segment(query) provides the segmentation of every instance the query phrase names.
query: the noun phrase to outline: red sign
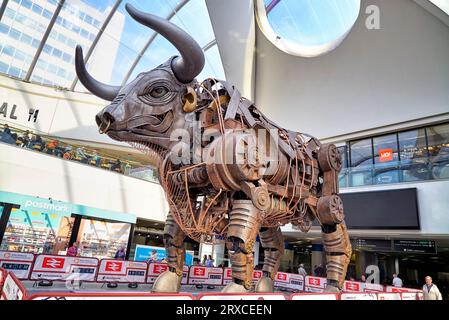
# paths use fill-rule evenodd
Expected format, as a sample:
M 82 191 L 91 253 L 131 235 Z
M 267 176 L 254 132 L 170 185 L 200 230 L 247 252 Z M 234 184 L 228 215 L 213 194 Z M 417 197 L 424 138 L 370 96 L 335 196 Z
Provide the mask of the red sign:
M 379 150 L 379 161 L 382 162 L 388 162 L 393 160 L 393 151 L 390 147 L 390 149 L 385 149 Z
M 287 274 L 285 273 L 277 273 L 276 277 L 278 281 L 286 281 L 287 279 Z
M 353 282 L 345 282 L 345 291 L 361 292 L 360 285 L 359 283 Z
M 232 278 L 232 269 L 230 268 L 228 269 L 226 269 L 226 273 L 225 278 Z
M 154 265 L 153 273 L 154 272 L 156 274 L 160 274 L 168 270 L 168 265 L 162 264 L 156 264 L 158 265 Z
M 198 267 L 194 269 L 194 276 L 205 276 L 205 268 L 198 268 Z
M 65 259 L 63 258 L 49 257 L 45 257 L 43 261 L 42 266 L 43 268 L 62 269 L 64 266 Z
M 107 271 L 120 272 L 122 268 L 123 263 L 121 262 L 112 261 L 108 261 L 106 264 L 105 269 Z
M 320 279 L 318 278 L 314 278 L 310 277 L 309 280 L 308 284 L 314 286 L 320 286 Z

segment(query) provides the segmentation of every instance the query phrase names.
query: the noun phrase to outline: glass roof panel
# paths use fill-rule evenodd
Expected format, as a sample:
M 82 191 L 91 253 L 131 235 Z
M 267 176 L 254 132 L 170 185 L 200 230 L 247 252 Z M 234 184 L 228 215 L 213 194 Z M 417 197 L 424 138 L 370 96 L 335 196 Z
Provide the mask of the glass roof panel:
M 120 85 L 142 51 L 154 35 L 154 31 L 136 22 L 126 11 L 125 4 L 130 3 L 140 10 L 166 18 L 170 17 L 172 22 L 184 29 L 195 38 L 202 47 L 214 40 L 213 30 L 204 0 L 122 0 L 66 0 L 44 46 L 31 76 L 31 81 L 42 84 L 67 88 L 72 88 L 76 78 L 74 67 L 74 55 L 76 45 L 81 45 L 85 56 L 94 47 L 87 64 L 88 71 L 98 80 L 109 84 Z M 8 74 L 23 79 L 27 73 L 58 4 L 58 0 L 10 0 L 0 24 L 0 73 Z M 138 73 L 149 70 L 177 54 L 177 50 L 164 38 L 156 36 L 138 63 L 129 80 L 133 79 Z M 222 61 L 213 55 L 219 51 L 211 48 L 206 55 L 207 59 L 205 70 L 208 75 L 218 77 L 214 72 L 223 75 L 222 66 L 211 66 L 209 61 Z M 94 43 L 111 11 L 119 3 L 110 21 L 96 44 Z M 75 91 L 85 91 L 84 87 L 77 80 Z
M 57 5 L 56 1 L 10 0 L 7 5 L 4 14 L 0 23 L 0 72 L 22 79 L 26 76 L 29 66 L 30 66 L 41 40 L 54 13 Z
M 449 15 L 449 0 L 430 0 L 432 3 L 438 7 L 447 14 Z
M 205 66 L 201 74 L 197 77 L 198 81 L 202 81 L 210 77 L 220 80 L 226 80 L 226 79 L 221 58 L 217 45 L 215 45 L 205 52 L 206 62 Z
M 30 80 L 34 82 L 61 87 L 69 88 L 75 77 L 74 58 L 75 49 L 76 45 L 81 45 L 85 53 L 88 51 L 116 0 L 107 0 L 101 1 L 102 6 L 98 6 L 99 1 L 95 0 L 69 0 L 65 2 L 39 58 Z
M 154 31 L 135 21 L 128 13 L 125 8 L 126 3 L 130 3 L 138 9 L 165 18 L 170 15 L 176 7 L 182 0 L 176 0 L 160 1 L 154 0 L 148 1 L 128 0 L 121 3 L 95 49 L 91 58 L 88 63 L 88 71 L 97 79 L 105 83 L 116 85 L 120 85 L 142 49 L 154 33 Z M 86 91 L 78 81 L 75 91 Z M 105 52 L 109 52 L 109 58 L 105 59 Z
M 360 9 L 360 0 L 256 0 L 258 4 L 257 10 L 259 23 L 264 34 L 277 46 L 288 53 L 308 57 L 317 56 L 330 51 L 337 47 L 345 37 L 351 29 L 358 17 Z

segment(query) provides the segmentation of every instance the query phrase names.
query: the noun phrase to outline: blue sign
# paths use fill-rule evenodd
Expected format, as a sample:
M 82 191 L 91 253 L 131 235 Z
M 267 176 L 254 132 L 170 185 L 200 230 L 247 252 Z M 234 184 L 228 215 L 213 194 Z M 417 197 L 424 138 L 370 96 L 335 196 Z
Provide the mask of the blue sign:
M 158 262 L 161 262 L 165 257 L 166 259 L 166 252 L 165 248 L 149 246 L 140 245 L 136 245 L 135 253 L 134 257 L 134 261 L 143 262 L 145 262 L 149 260 L 153 250 L 156 250 Z M 189 266 L 193 265 L 193 260 L 194 252 L 192 251 L 186 251 L 185 264 Z
M 135 215 L 117 212 L 75 204 L 43 198 L 36 197 L 7 192 L 0 191 L 0 202 L 15 204 L 20 205 L 20 209 L 30 212 L 38 212 L 52 214 L 56 214 L 69 217 L 72 214 L 77 214 L 97 218 L 135 224 L 137 219 Z

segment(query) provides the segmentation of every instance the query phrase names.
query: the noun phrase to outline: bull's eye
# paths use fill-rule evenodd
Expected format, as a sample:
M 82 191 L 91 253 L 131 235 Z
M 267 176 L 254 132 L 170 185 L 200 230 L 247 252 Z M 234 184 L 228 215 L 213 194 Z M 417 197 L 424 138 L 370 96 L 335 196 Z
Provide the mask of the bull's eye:
M 169 91 L 166 87 L 161 86 L 153 88 L 150 92 L 150 95 L 154 98 L 160 98 L 166 95 Z

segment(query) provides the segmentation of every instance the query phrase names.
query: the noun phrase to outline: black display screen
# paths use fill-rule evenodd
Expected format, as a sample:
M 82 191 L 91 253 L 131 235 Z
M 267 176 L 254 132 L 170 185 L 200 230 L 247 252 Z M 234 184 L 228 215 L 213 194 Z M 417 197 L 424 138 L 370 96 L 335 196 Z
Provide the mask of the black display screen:
M 356 239 L 351 241 L 352 246 L 354 250 L 364 251 L 385 252 L 391 252 L 392 250 L 392 245 L 391 240 L 387 240 L 367 239 Z
M 420 229 L 417 198 L 417 191 L 414 187 L 413 189 L 387 190 L 383 191 L 361 192 L 340 194 L 343 201 L 345 214 L 346 223 L 349 229 Z
M 394 251 L 398 252 L 417 253 L 437 254 L 435 243 L 435 241 L 427 240 L 395 240 L 394 239 L 393 244 Z

